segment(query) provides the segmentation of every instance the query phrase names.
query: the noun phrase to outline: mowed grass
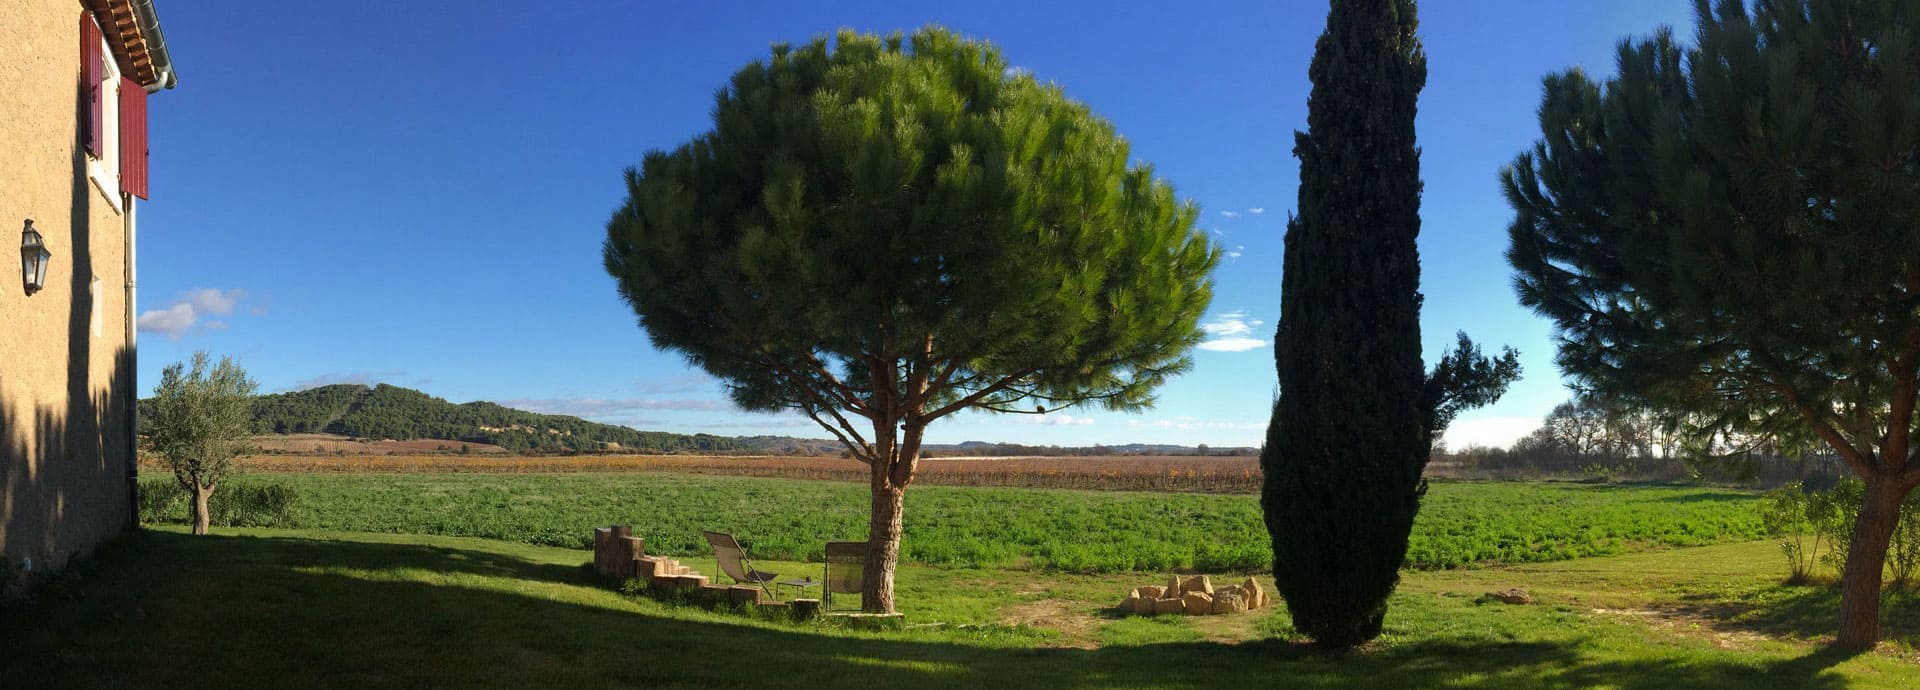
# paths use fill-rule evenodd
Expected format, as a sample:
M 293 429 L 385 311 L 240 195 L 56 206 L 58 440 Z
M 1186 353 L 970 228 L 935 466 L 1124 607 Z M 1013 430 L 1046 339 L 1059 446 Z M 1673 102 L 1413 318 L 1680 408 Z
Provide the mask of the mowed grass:
M 1891 601 L 1894 643 L 1873 654 L 1851 657 L 1824 651 L 1794 631 L 1831 630 L 1835 606 L 1832 589 L 1783 587 L 1774 572 L 1775 545 L 1755 542 L 1553 563 L 1410 573 L 1398 591 L 1383 639 L 1356 653 L 1329 658 L 1298 645 L 1282 608 L 1230 617 L 1119 618 L 1109 612 L 1115 593 L 1150 576 L 1138 574 L 1087 575 L 905 566 L 900 573 L 901 604 L 913 624 L 946 623 L 896 632 L 862 632 L 829 625 L 768 622 L 619 594 L 589 575 L 586 551 L 469 538 L 298 530 L 217 530 L 212 537 L 192 537 L 170 527 L 127 535 L 31 602 L 0 610 L 0 685 L 10 688 L 642 687 L 651 688 L 819 687 L 1182 688 L 1225 687 L 1372 688 L 1908 688 L 1920 683 L 1920 667 L 1910 659 L 1916 604 L 1906 596 Z M 1531 588 L 1539 602 L 1525 607 L 1484 603 L 1478 593 L 1514 585 Z M 807 566 L 774 562 L 769 567 L 787 571 Z
M 630 523 L 650 553 L 678 556 L 708 554 L 700 530 L 731 531 L 759 559 L 819 560 L 826 541 L 865 539 L 870 501 L 866 486 L 833 482 L 648 473 L 522 475 L 369 475 L 261 474 L 253 478 L 288 483 L 298 491 L 292 527 L 375 532 L 473 536 L 547 546 L 586 547 L 594 526 Z M 905 561 L 950 567 L 1021 568 L 1087 573 L 1142 571 L 1252 572 L 1269 568 L 1271 552 L 1257 497 L 1247 496 L 925 486 L 908 490 L 902 555 Z M 1762 536 L 1755 493 L 1694 487 L 1521 483 L 1435 482 L 1413 533 L 1407 567 L 1426 570 L 1492 563 L 1542 562 L 1658 548 L 1746 541 Z

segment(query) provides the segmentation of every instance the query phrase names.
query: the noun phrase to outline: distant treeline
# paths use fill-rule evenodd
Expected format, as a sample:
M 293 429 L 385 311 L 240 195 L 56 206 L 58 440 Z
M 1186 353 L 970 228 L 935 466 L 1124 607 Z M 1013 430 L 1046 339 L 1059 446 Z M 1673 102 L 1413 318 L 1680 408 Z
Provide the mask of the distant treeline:
M 491 444 L 519 453 L 561 453 L 615 450 L 716 452 L 742 450 L 744 446 L 735 439 L 704 434 L 689 435 L 635 430 L 621 426 L 597 423 L 569 416 L 547 415 L 512 409 L 489 402 L 454 404 L 419 391 L 383 384 L 372 387 L 343 383 L 287 393 L 260 396 L 255 399 L 253 429 L 257 434 L 330 433 L 358 438 L 396 440 L 430 439 Z
M 1703 481 L 1771 487 L 1798 480 L 1812 486 L 1829 486 L 1847 474 L 1839 458 L 1824 446 L 1813 442 L 1792 443 L 1769 437 L 1722 434 L 1703 436 L 1683 432 L 1688 420 L 1617 402 L 1580 397 L 1556 406 L 1544 419 L 1541 426 L 1508 448 L 1471 447 L 1455 449 L 1436 447 L 1429 469 L 1429 476 L 1486 479 L 1578 479 L 1612 481 Z

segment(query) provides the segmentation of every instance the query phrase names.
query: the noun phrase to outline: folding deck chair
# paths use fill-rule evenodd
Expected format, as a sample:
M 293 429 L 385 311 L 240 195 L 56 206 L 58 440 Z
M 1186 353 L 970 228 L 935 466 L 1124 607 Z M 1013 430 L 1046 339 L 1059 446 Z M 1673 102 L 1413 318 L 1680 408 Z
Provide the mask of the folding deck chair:
M 778 599 L 768 587 L 768 583 L 778 578 L 778 574 L 759 571 L 754 568 L 743 547 L 729 534 L 710 531 L 703 531 L 704 536 L 713 548 L 720 570 L 737 584 L 749 584 L 760 587 L 770 598 Z

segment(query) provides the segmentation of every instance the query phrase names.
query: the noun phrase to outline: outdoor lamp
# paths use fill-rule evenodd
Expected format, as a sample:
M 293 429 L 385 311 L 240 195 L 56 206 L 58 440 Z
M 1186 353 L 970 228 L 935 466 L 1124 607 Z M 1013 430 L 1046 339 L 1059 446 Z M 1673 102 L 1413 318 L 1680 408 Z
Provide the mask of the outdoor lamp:
M 31 295 L 44 287 L 46 272 L 52 253 L 46 248 L 41 235 L 34 229 L 32 219 L 27 219 L 25 223 L 21 248 L 23 275 L 26 293 Z

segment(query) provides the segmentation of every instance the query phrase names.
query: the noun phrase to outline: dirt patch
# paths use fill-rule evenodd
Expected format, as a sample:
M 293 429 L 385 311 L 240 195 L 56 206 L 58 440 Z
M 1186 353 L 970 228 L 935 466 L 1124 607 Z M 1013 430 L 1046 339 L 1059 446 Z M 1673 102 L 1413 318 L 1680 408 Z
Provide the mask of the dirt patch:
M 1059 646 L 1086 649 L 1098 648 L 1095 638 L 1098 629 L 1105 621 L 1091 613 L 1078 611 L 1073 603 L 1056 599 L 1039 599 L 1011 605 L 1000 609 L 1000 622 L 1009 625 L 1025 625 L 1059 631 L 1063 637 Z
M 1718 649 L 1749 649 L 1753 644 L 1774 638 L 1754 630 L 1741 628 L 1732 622 L 1706 615 L 1698 611 L 1675 608 L 1637 607 L 1633 608 L 1595 608 L 1590 611 L 1599 616 L 1634 621 L 1651 628 L 1694 638 L 1708 640 Z

